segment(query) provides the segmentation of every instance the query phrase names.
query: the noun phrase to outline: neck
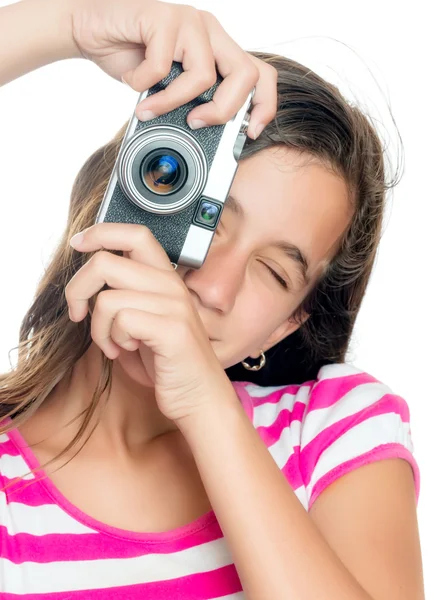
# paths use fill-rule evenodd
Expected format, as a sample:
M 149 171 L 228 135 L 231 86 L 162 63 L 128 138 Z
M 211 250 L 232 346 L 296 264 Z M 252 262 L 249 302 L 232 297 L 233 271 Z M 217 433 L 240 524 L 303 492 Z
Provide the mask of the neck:
M 107 457 L 136 454 L 157 437 L 178 430 L 174 422 L 166 418 L 159 410 L 155 400 L 154 388 L 143 385 L 143 367 L 138 352 L 128 352 L 123 350 L 119 358 L 113 362 L 111 390 L 107 389 L 101 398 L 94 415 L 79 442 L 72 450 L 73 455 L 91 433 L 91 436 L 81 453 L 93 452 L 95 456 L 104 452 Z M 45 441 L 55 450 L 66 447 L 76 434 L 85 416 L 79 416 L 90 404 L 101 372 L 101 351 L 93 341 L 88 350 L 75 364 L 71 376 L 61 380 L 50 394 L 43 404 L 22 428 L 25 438 L 29 444 Z

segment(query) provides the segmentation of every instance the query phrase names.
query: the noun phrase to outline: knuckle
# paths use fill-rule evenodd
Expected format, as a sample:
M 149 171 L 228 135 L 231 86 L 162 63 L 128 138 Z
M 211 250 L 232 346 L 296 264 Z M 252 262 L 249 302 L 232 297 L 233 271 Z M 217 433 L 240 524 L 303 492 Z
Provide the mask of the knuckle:
M 161 62 L 157 62 L 149 68 L 149 76 L 158 81 L 164 79 L 169 73 L 171 68 L 171 64 L 169 64 L 163 59 L 161 59 Z
M 88 235 L 89 239 L 94 240 L 98 240 L 102 235 L 106 235 L 106 231 L 108 223 L 104 222 L 99 222 L 94 224 L 90 227 L 85 229 L 84 231 L 85 235 Z
M 107 274 L 112 271 L 113 266 L 112 259 L 114 255 L 109 252 L 101 250 L 94 254 L 87 264 L 88 270 L 92 276 L 90 277 L 102 278 L 107 282 Z
M 130 309 L 126 308 L 123 308 L 119 310 L 114 319 L 114 325 L 115 323 L 118 327 L 123 328 L 128 322 L 128 320 L 130 316 Z
M 134 240 L 137 245 L 144 245 L 150 241 L 153 235 L 148 227 L 141 224 L 135 226 L 134 233 Z
M 220 25 L 219 21 L 218 20 L 214 14 L 208 11 L 204 10 L 199 10 L 200 17 L 202 18 L 204 22 L 213 25 Z
M 278 79 L 278 75 L 279 73 L 277 69 L 272 65 L 268 63 L 264 63 L 263 66 L 268 74 L 268 76 L 274 80 L 276 82 Z
M 227 101 L 226 103 L 219 107 L 217 111 L 217 116 L 218 120 L 220 123 L 224 123 L 228 121 L 233 115 L 235 111 L 234 110 L 233 106 L 231 103 L 227 104 Z
M 247 62 L 244 63 L 244 78 L 248 85 L 253 86 L 257 82 L 260 77 L 260 71 L 258 67 L 252 62 L 247 58 Z
M 104 311 L 107 303 L 109 294 L 108 295 L 109 290 L 105 290 L 100 292 L 97 296 L 95 303 L 95 310 L 102 312 Z
M 99 271 L 103 269 L 106 265 L 109 259 L 109 253 L 105 251 L 97 251 L 91 258 L 89 262 L 90 265 L 93 270 Z
M 216 83 L 217 79 L 217 74 L 215 69 L 208 69 L 200 73 L 198 79 L 197 86 L 202 89 L 206 90 L 212 87 Z
M 94 266 L 98 263 L 103 260 L 103 251 L 99 250 L 101 251 L 96 251 L 91 257 L 88 262 L 88 264 Z
M 177 12 L 177 8 L 175 5 L 165 2 L 158 4 L 157 9 L 159 12 L 161 21 L 163 24 L 166 20 L 170 22 L 177 21 L 179 17 L 178 18 Z
M 191 18 L 198 19 L 200 15 L 200 11 L 195 7 L 191 5 L 187 4 L 182 4 L 181 7 L 182 11 L 185 13 L 188 18 Z
M 164 58 L 160 58 L 161 62 L 160 61 L 159 67 L 160 75 L 161 79 L 165 78 L 169 73 L 171 69 L 172 65 L 173 64 Z

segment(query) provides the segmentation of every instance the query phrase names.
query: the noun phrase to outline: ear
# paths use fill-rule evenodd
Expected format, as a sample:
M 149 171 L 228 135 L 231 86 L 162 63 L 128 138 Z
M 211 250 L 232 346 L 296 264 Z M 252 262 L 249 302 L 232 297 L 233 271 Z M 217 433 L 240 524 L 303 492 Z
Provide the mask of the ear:
M 306 322 L 309 317 L 309 313 L 303 312 L 296 320 L 292 319 L 287 319 L 277 327 L 267 339 L 264 344 L 262 348 L 264 352 L 277 344 L 298 329 Z M 252 358 L 259 358 L 259 351 L 257 357 L 251 356 Z

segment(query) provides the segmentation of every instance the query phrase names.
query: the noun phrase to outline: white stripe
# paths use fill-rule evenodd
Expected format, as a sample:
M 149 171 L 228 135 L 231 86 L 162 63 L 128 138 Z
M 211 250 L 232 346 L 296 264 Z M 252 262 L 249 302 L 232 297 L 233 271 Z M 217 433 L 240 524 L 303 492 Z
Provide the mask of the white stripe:
M 288 386 L 284 385 L 280 386 L 260 386 L 256 384 L 250 384 L 246 385 L 244 389 L 247 391 L 250 396 L 258 398 L 264 397 L 271 394 L 276 391 L 283 389 Z
M 213 598 L 212 600 L 245 600 L 245 597 L 244 592 L 240 592 L 233 594 L 224 596 L 222 597 Z
M 343 396 L 334 404 L 328 407 L 314 409 L 307 414 L 302 433 L 302 449 L 317 436 L 321 431 L 347 417 L 353 415 L 367 407 L 374 404 L 386 394 L 391 393 L 390 389 L 381 383 L 370 382 L 358 385 Z
M 259 426 L 268 427 L 274 423 L 282 410 L 289 410 L 291 413 L 296 402 L 305 404 L 307 402 L 310 389 L 309 387 L 301 387 L 297 394 L 288 393 L 284 393 L 278 402 L 268 402 L 254 407 L 253 423 L 255 427 Z
M 33 473 L 23 476 L 31 470 L 29 466 L 21 455 L 14 456 L 7 454 L 3 454 L 0 458 L 0 472 L 3 476 L 8 478 L 13 479 L 17 477 L 21 477 L 25 480 L 30 480 L 35 479 L 35 475 Z
M 353 375 L 362 373 L 363 371 L 360 369 L 347 363 L 335 363 L 323 366 L 318 372 L 317 380 L 331 379 Z
M 308 507 L 309 501 L 306 489 L 304 485 L 302 485 L 297 488 L 294 492 L 296 496 L 303 506 L 306 511 L 308 511 Z
M 355 426 L 341 436 L 322 453 L 314 469 L 311 481 L 307 487 L 308 497 L 310 498 L 312 489 L 319 479 L 331 470 L 341 464 L 374 449 L 381 444 L 398 443 L 403 445 L 413 453 L 413 447 L 411 441 L 409 423 L 403 423 L 400 416 L 394 412 L 371 417 Z
M 10 536 L 21 533 L 26 533 L 36 536 L 41 536 L 49 534 L 69 534 L 98 533 L 94 530 L 89 528 L 76 520 L 58 506 L 54 504 L 45 504 L 38 506 L 30 506 L 16 502 L 11 502 L 7 503 L 5 492 L 0 492 L 0 505 L 1 523 L 7 530 Z
M 39 594 L 104 588 L 104 589 L 132 584 L 151 583 L 163 580 L 171 580 L 217 569 L 234 563 L 225 539 L 221 539 L 168 555 L 162 554 L 149 554 L 138 557 L 119 559 L 105 559 L 85 561 L 64 561 L 49 563 L 24 562 L 19 565 L 0 557 L 0 571 L 3 575 L 2 591 L 11 594 L 23 594 L 28 593 Z
M 290 426 L 283 429 L 279 438 L 275 443 L 268 447 L 268 449 L 273 457 L 280 470 L 282 469 L 293 454 L 294 450 L 294 446 L 299 439 L 301 427 L 301 423 L 298 421 L 293 421 Z

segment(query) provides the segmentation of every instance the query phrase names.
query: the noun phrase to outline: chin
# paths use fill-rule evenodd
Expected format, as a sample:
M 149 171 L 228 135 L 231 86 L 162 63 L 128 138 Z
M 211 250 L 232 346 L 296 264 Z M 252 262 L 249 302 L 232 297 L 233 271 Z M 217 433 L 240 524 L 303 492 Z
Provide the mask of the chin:
M 138 384 L 145 387 L 150 388 L 154 388 L 154 383 L 147 374 L 140 355 L 139 350 L 129 351 L 121 349 L 120 354 L 114 361 L 129 378 Z

